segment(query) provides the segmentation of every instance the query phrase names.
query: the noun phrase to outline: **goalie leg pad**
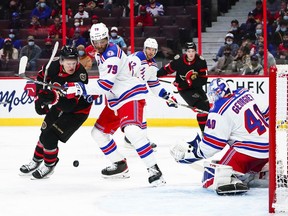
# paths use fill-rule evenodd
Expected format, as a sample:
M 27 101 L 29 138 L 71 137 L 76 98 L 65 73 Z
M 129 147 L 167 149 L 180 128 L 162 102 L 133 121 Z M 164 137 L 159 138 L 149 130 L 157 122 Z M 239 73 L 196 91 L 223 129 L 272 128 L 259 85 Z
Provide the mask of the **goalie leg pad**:
M 237 178 L 233 176 L 233 170 L 231 166 L 224 165 L 212 163 L 208 161 L 204 162 L 204 170 L 203 177 L 202 181 L 203 187 L 214 191 L 219 195 L 232 195 L 244 193 L 248 191 L 248 187 L 240 180 Z

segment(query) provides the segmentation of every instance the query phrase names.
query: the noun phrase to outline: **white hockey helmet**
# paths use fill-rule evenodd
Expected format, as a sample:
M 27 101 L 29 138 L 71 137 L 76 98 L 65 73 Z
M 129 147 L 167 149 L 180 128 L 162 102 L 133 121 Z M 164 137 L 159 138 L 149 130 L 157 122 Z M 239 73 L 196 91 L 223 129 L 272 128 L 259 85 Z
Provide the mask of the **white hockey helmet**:
M 152 38 L 147 38 L 144 42 L 144 53 L 147 47 L 156 49 L 155 55 L 157 54 L 158 50 L 158 44 L 156 40 Z
M 216 78 L 211 81 L 208 87 L 208 95 L 210 103 L 213 103 L 219 99 L 224 97 L 232 93 L 229 86 L 224 79 L 220 78 Z
M 94 24 L 91 26 L 90 33 L 90 39 L 92 44 L 94 43 L 91 41 L 96 41 L 106 38 L 108 38 L 109 41 L 109 31 L 105 24 L 101 23 L 96 23 L 98 24 Z

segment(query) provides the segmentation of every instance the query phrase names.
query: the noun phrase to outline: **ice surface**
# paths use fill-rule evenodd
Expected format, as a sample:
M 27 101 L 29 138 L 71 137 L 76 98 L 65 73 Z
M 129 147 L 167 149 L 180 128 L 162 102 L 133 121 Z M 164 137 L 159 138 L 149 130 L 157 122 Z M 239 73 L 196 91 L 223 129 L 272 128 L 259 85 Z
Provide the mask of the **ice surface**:
M 34 215 L 45 216 L 55 215 L 60 216 L 109 216 L 113 215 L 138 216 L 154 215 L 177 216 L 187 215 L 194 216 L 268 216 L 268 189 L 251 189 L 247 194 L 240 196 L 219 196 L 212 192 L 201 188 L 202 173 L 199 166 L 177 164 L 169 153 L 170 145 L 182 140 L 191 141 L 194 137 L 198 130 L 191 128 L 180 127 L 160 128 L 156 127 L 148 129 L 148 134 L 151 141 L 157 143 L 158 147 L 155 156 L 167 182 L 166 186 L 155 188 L 151 187 L 148 182 L 148 174 L 144 164 L 133 149 L 124 147 L 123 134 L 118 130 L 114 136 L 120 150 L 127 159 L 131 177 L 124 180 L 111 180 L 103 179 L 100 174 L 101 170 L 110 163 L 104 156 L 90 136 L 91 127 L 83 127 L 78 130 L 67 143 L 59 143 L 59 162 L 54 173 L 49 179 L 41 180 L 32 180 L 28 177 L 19 176 L 19 169 L 21 165 L 30 161 L 40 132 L 39 127 L 0 127 L 1 132 L 0 147 L 0 216 L 30 216 Z M 79 160 L 80 164 L 77 168 L 73 167 L 73 160 Z

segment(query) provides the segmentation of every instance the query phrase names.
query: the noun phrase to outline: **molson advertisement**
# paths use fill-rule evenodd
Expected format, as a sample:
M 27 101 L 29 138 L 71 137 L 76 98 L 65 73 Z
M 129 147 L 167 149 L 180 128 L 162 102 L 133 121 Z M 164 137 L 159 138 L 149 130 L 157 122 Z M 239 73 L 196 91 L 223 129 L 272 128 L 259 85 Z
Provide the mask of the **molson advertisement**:
M 0 78 L 0 103 L 0 126 L 26 126 L 40 125 L 44 117 L 37 114 L 34 109 L 34 98 L 29 96 L 28 95 L 24 88 L 27 82 L 26 80 L 19 78 Z M 197 126 L 196 117 L 196 113 L 189 108 L 182 106 L 175 108 L 166 106 L 166 101 L 152 94 L 154 93 L 149 93 L 146 108 L 146 118 L 149 126 Z M 239 88 L 248 88 L 251 92 L 255 93 L 256 99 L 262 106 L 268 106 L 269 85 L 269 81 L 268 77 L 258 76 L 251 76 L 241 77 L 224 77 L 232 90 Z M 101 96 L 94 101 L 88 120 L 83 124 L 86 125 L 92 126 L 99 115 L 104 106 L 105 99 Z M 161 85 L 174 94 L 179 104 L 186 104 L 185 102 L 177 92 L 177 89 L 172 84 L 161 82 Z M 173 82 L 173 77 L 160 78 L 163 80 Z M 90 78 L 90 84 L 97 78 Z M 207 82 L 213 79 L 210 77 Z M 206 91 L 207 86 L 203 87 Z

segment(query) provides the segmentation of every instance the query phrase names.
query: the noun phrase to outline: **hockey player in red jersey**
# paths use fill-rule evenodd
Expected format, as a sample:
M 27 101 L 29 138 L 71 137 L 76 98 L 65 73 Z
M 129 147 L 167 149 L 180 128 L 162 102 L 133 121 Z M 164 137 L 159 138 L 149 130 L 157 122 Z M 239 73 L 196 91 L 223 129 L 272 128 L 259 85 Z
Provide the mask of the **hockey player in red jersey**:
M 22 175 L 31 175 L 32 173 L 33 178 L 40 179 L 49 177 L 53 172 L 55 167 L 59 160 L 58 157 L 58 142 L 60 141 L 65 143 L 84 122 L 88 117 L 91 107 L 93 101 L 91 97 L 76 97 L 68 99 L 62 93 L 52 89 L 45 88 L 41 85 L 37 84 L 36 89 L 37 94 L 35 98 L 35 110 L 40 115 L 46 115 L 41 127 L 41 132 L 34 153 L 32 160 L 30 163 L 21 166 L 20 170 Z M 60 50 L 60 57 L 56 60 L 52 61 L 47 73 L 46 82 L 60 86 L 68 82 L 77 82 L 88 83 L 88 74 L 84 67 L 79 63 L 77 49 L 65 46 Z M 37 81 L 44 81 L 45 71 L 46 64 L 39 72 L 37 76 Z
M 171 154 L 177 162 L 184 163 L 193 163 L 199 160 L 209 158 L 224 149 L 225 146 L 229 146 L 228 150 L 218 162 L 204 162 L 204 173 L 202 182 L 204 188 L 208 188 L 216 191 L 219 195 L 226 194 L 234 194 L 247 192 L 249 187 L 254 187 L 256 186 L 265 187 L 268 183 L 267 179 L 268 175 L 267 170 L 264 172 L 265 165 L 268 161 L 269 144 L 268 139 L 268 124 L 265 118 L 268 109 L 259 107 L 252 94 L 248 89 L 238 89 L 232 92 L 225 80 L 218 78 L 211 81 L 208 90 L 208 94 L 210 101 L 213 105 L 210 109 L 202 140 L 198 134 L 195 139 L 190 142 L 177 144 L 171 148 Z
M 172 61 L 163 67 L 159 69 L 157 73 L 157 77 L 159 77 L 176 72 L 175 80 L 173 84 L 176 86 L 180 95 L 186 102 L 190 106 L 195 107 L 201 110 L 209 112 L 209 103 L 205 92 L 202 87 L 207 84 L 207 64 L 205 59 L 201 56 L 197 54 L 196 46 L 194 42 L 186 42 L 186 52 L 182 56 L 176 55 Z M 203 133 L 207 118 L 207 113 L 197 113 L 197 120 L 200 128 Z

